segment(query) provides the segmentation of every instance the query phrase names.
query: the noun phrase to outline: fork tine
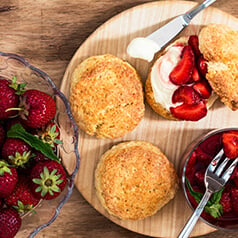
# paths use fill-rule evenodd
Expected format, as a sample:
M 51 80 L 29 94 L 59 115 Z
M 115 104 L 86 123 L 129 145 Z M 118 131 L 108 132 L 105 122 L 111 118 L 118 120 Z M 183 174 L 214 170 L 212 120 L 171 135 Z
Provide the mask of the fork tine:
M 225 180 L 225 182 L 227 182 L 236 166 L 238 163 L 238 158 L 236 158 L 224 173 L 221 178 Z
M 222 162 L 217 169 L 215 173 L 217 176 L 220 176 L 223 171 L 229 160 L 230 159 L 226 157 Z
M 213 172 L 216 168 L 218 164 L 224 153 L 223 149 L 222 148 L 219 152 L 214 158 L 209 165 L 207 169 L 207 171 L 209 171 Z

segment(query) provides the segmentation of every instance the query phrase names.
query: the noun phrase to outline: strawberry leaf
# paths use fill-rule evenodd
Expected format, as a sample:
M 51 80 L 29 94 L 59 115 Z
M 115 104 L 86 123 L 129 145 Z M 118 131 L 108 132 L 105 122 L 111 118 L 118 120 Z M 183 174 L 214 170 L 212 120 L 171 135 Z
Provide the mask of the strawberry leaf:
M 7 133 L 7 137 L 14 138 L 22 139 L 24 141 L 32 147 L 40 151 L 47 157 L 53 160 L 55 160 L 59 162 L 59 158 L 56 156 L 51 147 L 50 144 L 46 143 L 45 143 L 39 139 L 35 136 L 29 133 L 19 124 L 16 124 L 11 127 L 11 128 Z
M 222 192 L 224 188 L 223 188 L 217 192 L 213 194 L 212 195 L 210 199 L 204 209 L 205 211 L 211 215 L 211 216 L 215 218 L 219 218 L 223 213 L 223 208 L 221 204 L 219 202 L 221 198 Z M 203 194 L 199 192 L 194 191 L 190 184 L 188 179 L 186 177 L 186 184 L 190 194 L 194 197 L 197 203 L 199 203 L 201 200 L 203 196 Z

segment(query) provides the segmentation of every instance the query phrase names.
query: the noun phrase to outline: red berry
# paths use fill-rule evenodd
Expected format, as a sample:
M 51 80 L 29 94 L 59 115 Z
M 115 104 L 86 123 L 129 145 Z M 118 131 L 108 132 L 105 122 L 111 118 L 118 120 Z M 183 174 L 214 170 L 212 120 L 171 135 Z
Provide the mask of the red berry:
M 200 98 L 197 92 L 192 88 L 188 86 L 180 86 L 179 88 L 174 91 L 172 98 L 172 102 L 175 103 L 182 102 L 186 104 L 195 104 L 199 102 L 200 100 Z
M 7 205 L 15 208 L 16 210 L 17 208 L 18 213 L 23 214 L 27 212 L 32 210 L 34 206 L 36 206 L 40 200 L 39 198 L 35 198 L 31 191 L 30 184 L 30 180 L 28 177 L 21 175 L 19 178 L 15 188 L 11 194 L 7 197 L 4 200 Z
M 63 190 L 66 184 L 66 174 L 62 165 L 56 161 L 50 160 L 38 163 L 32 168 L 31 175 L 31 187 L 33 192 L 35 196 L 43 199 L 50 200 L 58 196 Z
M 5 111 L 8 109 L 17 107 L 19 102 L 19 96 L 15 94 L 15 90 L 14 89 L 10 87 L 10 82 L 5 79 L 2 79 L 1 77 L 0 82 L 0 120 L 6 119 L 10 117 L 11 116 L 16 115 L 16 110 Z
M 202 80 L 195 82 L 192 87 L 203 99 L 208 99 L 211 95 L 212 89 L 207 81 L 208 80 L 203 79 Z
M 21 219 L 18 213 L 15 209 L 9 208 L 2 208 L 4 209 L 0 210 L 0 238 L 12 238 L 16 235 L 19 230 L 21 226 Z
M 221 198 L 219 202 L 222 206 L 223 208 L 223 212 L 226 213 L 231 212 L 232 210 L 231 198 L 230 193 L 229 191 L 224 191 L 222 194 Z
M 222 136 L 222 140 L 224 152 L 227 157 L 231 159 L 234 159 L 238 157 L 238 131 L 231 131 L 227 132 L 224 132 Z
M 2 160 L 0 160 L 0 197 L 3 198 L 9 196 L 14 189 L 16 185 L 18 178 L 18 176 L 16 168 L 12 167 Z
M 201 53 L 199 49 L 199 40 L 197 35 L 191 35 L 188 40 L 188 44 L 190 45 L 192 49 L 196 59 L 200 57 L 199 56 L 201 55 Z
M 189 45 L 185 46 L 182 53 L 182 57 L 181 59 L 171 72 L 169 76 L 171 82 L 177 85 L 179 85 L 186 84 L 191 78 L 194 66 L 194 61 L 195 63 L 193 51 Z
M 56 111 L 56 106 L 55 102 L 51 96 L 43 92 L 37 90 L 31 89 L 33 90 L 28 90 L 22 95 L 22 99 L 20 105 L 22 109 L 21 113 L 20 114 L 26 126 L 33 128 L 39 128 L 45 125 L 50 121 L 52 120 L 55 115 Z
M 238 188 L 231 188 L 231 192 L 230 190 L 231 196 L 231 202 L 233 211 L 238 215 Z
M 176 107 L 170 107 L 170 110 L 173 116 L 181 120 L 196 121 L 200 120 L 201 119 L 206 116 L 207 112 L 207 110 L 206 105 L 204 101 L 200 101 L 199 103 L 195 104 L 183 104 Z
M 191 80 L 192 82 L 196 82 L 200 80 L 201 79 L 200 75 L 196 66 L 195 66 L 193 70 Z
M 205 77 L 206 74 L 208 69 L 207 68 L 207 62 L 204 58 L 202 54 L 197 60 L 196 64 L 199 72 Z
M 12 138 L 7 138 L 2 148 L 2 155 L 3 159 L 7 160 L 9 163 L 17 166 L 21 166 L 27 162 L 28 162 L 29 159 L 31 155 L 31 148 L 27 143 L 20 139 Z
M 0 148 L 1 148 L 5 140 L 6 134 L 4 129 L 1 123 L 0 125 Z

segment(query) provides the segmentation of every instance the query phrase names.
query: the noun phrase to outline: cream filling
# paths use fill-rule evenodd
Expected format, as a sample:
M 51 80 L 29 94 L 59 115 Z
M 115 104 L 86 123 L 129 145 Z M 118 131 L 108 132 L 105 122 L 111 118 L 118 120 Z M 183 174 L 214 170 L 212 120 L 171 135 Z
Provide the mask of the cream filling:
M 169 78 L 169 75 L 173 69 L 177 64 L 179 62 L 180 58 L 183 48 L 183 46 L 171 46 L 163 56 L 159 57 L 160 58 L 156 61 L 151 70 L 151 84 L 154 96 L 155 102 L 160 104 L 166 109 L 169 111 L 170 106 L 174 106 L 176 105 L 172 103 L 172 97 L 174 92 L 179 86 L 172 83 Z

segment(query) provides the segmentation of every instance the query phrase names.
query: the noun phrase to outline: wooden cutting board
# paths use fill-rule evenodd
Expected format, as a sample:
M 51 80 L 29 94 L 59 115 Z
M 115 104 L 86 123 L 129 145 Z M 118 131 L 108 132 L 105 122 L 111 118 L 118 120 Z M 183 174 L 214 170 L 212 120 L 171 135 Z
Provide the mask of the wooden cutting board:
M 112 221 L 123 227 L 136 232 L 150 236 L 159 237 L 176 237 L 192 212 L 186 203 L 181 187 L 173 200 L 155 215 L 140 221 L 123 221 L 109 215 L 100 204 L 96 196 L 94 186 L 94 171 L 99 157 L 107 150 L 117 143 L 130 140 L 144 140 L 152 143 L 160 148 L 174 164 L 179 174 L 180 160 L 187 146 L 195 139 L 202 134 L 215 128 L 233 127 L 238 126 L 238 112 L 233 112 L 217 101 L 206 117 L 198 122 L 185 122 L 169 121 L 159 116 L 151 110 L 147 104 L 144 118 L 135 130 L 121 138 L 115 140 L 103 139 L 98 139 L 87 135 L 80 130 L 79 147 L 81 158 L 80 170 L 76 178 L 75 185 L 89 203 L 102 214 Z M 142 60 L 130 58 L 126 53 L 126 48 L 129 43 L 134 37 L 145 36 L 149 34 L 164 24 L 170 19 L 177 15 L 184 13 L 196 5 L 194 2 L 182 1 L 158 1 L 137 6 L 121 13 L 108 21 L 101 26 L 82 44 L 73 57 L 68 66 L 62 81 L 61 89 L 68 98 L 69 94 L 69 88 L 71 75 L 75 67 L 83 60 L 89 56 L 110 53 L 130 62 L 138 71 L 145 81 L 150 64 Z M 221 23 L 229 25 L 238 31 L 238 19 L 235 18 L 215 8 L 209 7 L 197 16 L 181 35 L 197 34 L 202 26 L 211 23 Z M 193 231 L 192 236 L 202 235 L 214 231 L 214 229 L 199 221 Z M 74 166 L 68 160 L 64 162 L 69 170 Z

